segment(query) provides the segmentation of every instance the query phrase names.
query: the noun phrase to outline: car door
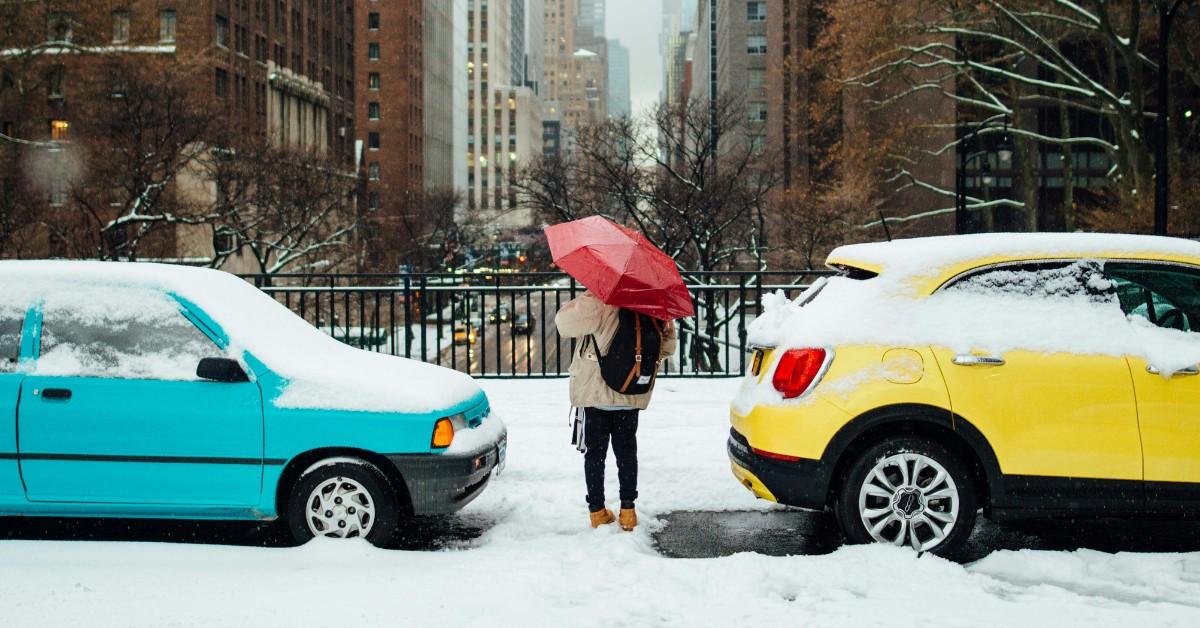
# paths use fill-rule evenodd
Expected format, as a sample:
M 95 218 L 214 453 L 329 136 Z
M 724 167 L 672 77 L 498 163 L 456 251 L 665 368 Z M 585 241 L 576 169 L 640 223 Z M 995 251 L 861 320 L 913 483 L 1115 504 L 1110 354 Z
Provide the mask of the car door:
M 947 384 L 952 410 L 980 430 L 995 453 L 1005 480 L 1004 492 L 993 497 L 999 501 L 1014 500 L 1014 506 L 1053 509 L 1106 508 L 1119 503 L 1138 509 L 1143 505 L 1141 449 L 1133 385 L 1124 357 L 1016 349 L 997 354 L 936 347 L 932 348 Z M 972 291 L 996 308 L 1015 307 L 1006 297 L 1061 298 L 1061 290 L 1085 292 L 1091 276 L 1099 274 L 1099 268 L 1062 263 L 993 267 L 964 277 L 944 289 Z M 1095 303 L 1095 307 L 1118 307 L 1110 301 Z M 1085 297 L 1082 307 L 1092 307 Z M 1079 301 L 1062 310 L 1067 313 Z
M 163 292 L 119 287 L 80 287 L 49 292 L 42 303 L 38 353 L 33 371 L 22 382 L 18 416 L 18 440 L 20 467 L 29 501 L 245 506 L 256 505 L 262 489 L 263 421 L 260 390 L 254 382 L 229 383 L 197 380 L 195 373 L 200 358 L 225 356 L 222 350 L 184 314 L 180 304 Z
M 1200 509 L 1200 371 L 1195 364 L 1173 368 L 1153 363 L 1142 356 L 1129 356 L 1128 361 L 1136 392 L 1143 451 L 1148 506 L 1154 509 Z M 1181 265 L 1137 262 L 1109 262 L 1104 270 L 1116 283 L 1122 307 L 1129 316 L 1143 318 L 1155 327 L 1138 329 L 1143 341 L 1163 347 L 1180 347 L 1200 341 L 1200 268 Z
M 24 502 L 25 497 L 20 477 L 17 458 L 16 427 L 17 406 L 23 375 L 18 368 L 22 344 L 23 328 L 26 312 L 24 308 L 0 304 L 0 506 Z

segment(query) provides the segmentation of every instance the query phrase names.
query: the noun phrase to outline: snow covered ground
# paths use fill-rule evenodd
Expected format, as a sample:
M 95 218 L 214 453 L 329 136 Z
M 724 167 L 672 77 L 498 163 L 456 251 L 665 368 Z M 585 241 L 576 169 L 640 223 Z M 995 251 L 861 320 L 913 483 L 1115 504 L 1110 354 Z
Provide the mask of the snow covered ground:
M 325 626 L 340 625 L 706 626 L 787 624 L 803 626 L 1200 626 L 1200 554 L 1107 554 L 1096 552 L 1001 551 L 966 566 L 889 547 L 847 547 L 825 556 L 773 558 L 751 553 L 713 559 L 668 559 L 656 554 L 650 537 L 657 513 L 683 509 L 727 510 L 770 507 L 756 502 L 730 477 L 723 447 L 729 426 L 724 413 L 740 382 L 661 380 L 652 409 L 643 414 L 640 430 L 642 526 L 633 534 L 587 528 L 580 455 L 569 444 L 565 380 L 483 383 L 509 428 L 509 468 L 467 511 L 495 523 L 478 539 L 442 552 L 383 551 L 358 542 L 317 542 L 291 549 L 123 542 L 0 541 L 0 626 Z M 610 463 L 610 500 L 615 507 L 615 472 Z

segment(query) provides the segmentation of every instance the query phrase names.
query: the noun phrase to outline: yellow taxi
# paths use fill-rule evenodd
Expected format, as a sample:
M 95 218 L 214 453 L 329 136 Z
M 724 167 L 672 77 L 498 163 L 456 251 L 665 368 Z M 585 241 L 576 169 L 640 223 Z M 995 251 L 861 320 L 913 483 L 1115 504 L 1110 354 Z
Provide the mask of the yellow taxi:
M 477 334 L 476 329 L 473 325 L 467 324 L 461 324 L 454 327 L 453 332 L 453 344 L 458 345 L 475 345 L 477 338 Z
M 1133 516 L 1200 514 L 1200 257 L 1200 243 L 1180 239 L 1108 234 L 992 234 L 927 238 L 846 246 L 833 251 L 826 263 L 838 273 L 792 301 L 782 300 L 751 326 L 752 368 L 732 408 L 728 450 L 734 477 L 757 497 L 791 506 L 832 510 L 849 543 L 885 542 L 952 556 L 970 534 L 979 510 L 995 521 L 1082 515 Z

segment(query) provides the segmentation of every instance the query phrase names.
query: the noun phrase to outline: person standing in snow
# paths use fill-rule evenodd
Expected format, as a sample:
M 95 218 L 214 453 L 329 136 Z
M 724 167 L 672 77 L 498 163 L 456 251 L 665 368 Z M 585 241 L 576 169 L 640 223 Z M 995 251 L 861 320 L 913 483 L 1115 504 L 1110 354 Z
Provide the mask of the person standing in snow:
M 623 320 L 630 321 L 629 312 L 605 303 L 588 291 L 562 306 L 554 320 L 561 336 L 580 339 L 569 370 L 571 403 L 582 415 L 583 429 L 584 473 L 592 528 L 612 523 L 616 519 L 605 503 L 605 467 L 610 439 L 617 464 L 621 505 L 618 522 L 623 530 L 632 531 L 637 524 L 635 506 L 638 470 L 636 434 L 640 411 L 648 406 L 653 390 L 653 376 L 649 377 L 649 388 L 640 394 L 623 394 L 609 384 L 601 373 L 600 357 L 608 355 Z M 650 368 L 656 368 L 659 361 L 675 353 L 677 342 L 673 322 L 655 321 L 638 314 L 659 335 L 659 354 Z

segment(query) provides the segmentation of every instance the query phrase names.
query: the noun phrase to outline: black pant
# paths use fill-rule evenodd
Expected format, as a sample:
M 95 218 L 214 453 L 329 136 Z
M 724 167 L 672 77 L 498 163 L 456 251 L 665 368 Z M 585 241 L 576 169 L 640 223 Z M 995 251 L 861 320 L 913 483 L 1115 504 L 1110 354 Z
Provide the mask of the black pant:
M 639 410 L 603 410 L 595 408 L 584 408 L 584 438 L 586 449 L 584 456 L 585 481 L 588 493 L 586 498 L 590 510 L 594 512 L 605 508 L 605 466 L 610 438 L 617 465 L 622 505 L 632 505 L 637 497 L 637 477 L 638 471 L 636 434 Z

